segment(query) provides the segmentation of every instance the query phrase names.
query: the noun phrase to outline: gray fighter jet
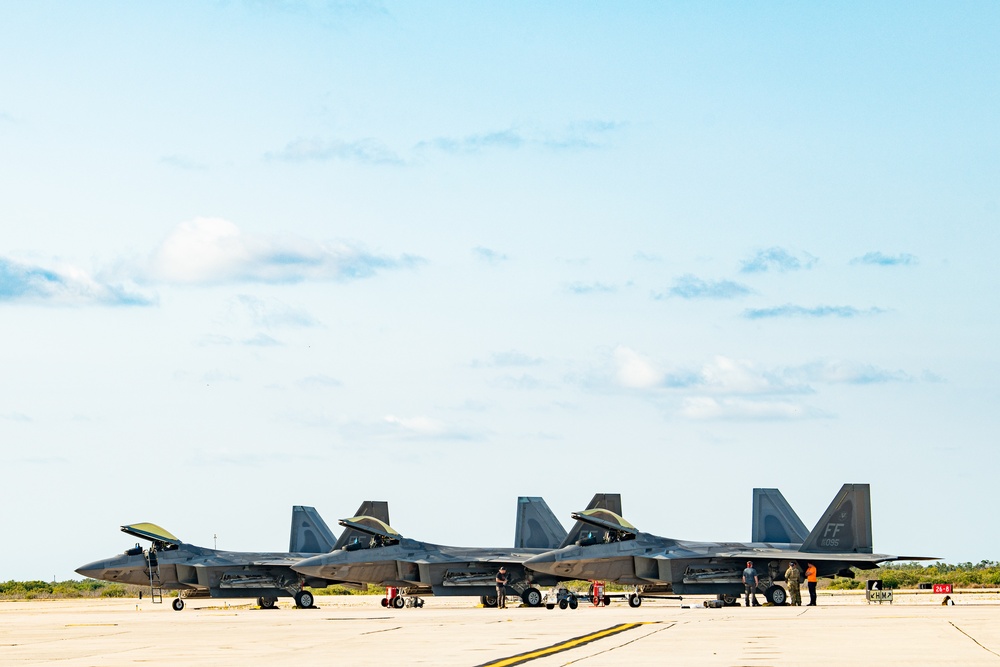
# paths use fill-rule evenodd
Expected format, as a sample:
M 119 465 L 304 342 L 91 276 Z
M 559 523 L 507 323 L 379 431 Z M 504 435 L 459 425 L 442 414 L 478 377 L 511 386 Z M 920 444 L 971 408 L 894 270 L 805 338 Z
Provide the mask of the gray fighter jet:
M 314 507 L 293 506 L 289 552 L 279 553 L 235 552 L 218 550 L 185 543 L 166 530 L 152 523 L 141 523 L 122 526 L 121 531 L 151 543 L 145 550 L 139 543 L 119 555 L 80 566 L 76 572 L 86 577 L 149 587 L 152 601 L 162 602 L 162 590 L 178 590 L 181 594 L 171 602 L 177 612 L 184 608 L 184 598 L 256 598 L 260 608 L 273 608 L 278 597 L 293 597 L 298 607 L 312 607 L 313 595 L 303 587 L 322 587 L 334 582 L 320 578 L 304 576 L 292 570 L 291 566 L 312 555 L 336 549 L 359 536 L 354 531 L 346 530 L 337 541 Z M 387 502 L 366 501 L 359 509 L 359 513 L 365 513 L 388 520 Z
M 776 490 L 761 494 L 760 506 L 755 497 L 754 537 L 779 536 L 788 542 L 721 543 L 684 541 L 644 533 L 617 514 L 603 509 L 590 509 L 572 514 L 575 519 L 590 524 L 603 531 L 603 539 L 589 543 L 580 543 L 535 556 L 525 562 L 526 567 L 538 573 L 572 579 L 610 581 L 638 587 L 628 601 L 633 608 L 641 605 L 641 596 L 647 586 L 669 587 L 674 594 L 715 594 L 732 604 L 743 591 L 741 574 L 748 560 L 754 561 L 759 575 L 759 589 L 772 604 L 784 604 L 787 592 L 778 583 L 792 560 L 804 568 L 809 561 L 815 565 L 819 576 L 854 576 L 850 568 L 875 569 L 882 562 L 902 560 L 933 560 L 933 557 L 897 556 L 873 553 L 869 484 L 845 484 L 815 527 L 801 543 L 794 542 L 799 531 L 794 525 L 798 518 Z
M 497 605 L 495 578 L 500 567 L 505 566 L 508 572 L 508 590 L 519 595 L 528 606 L 542 605 L 542 596 L 538 587 L 551 585 L 566 577 L 529 572 L 522 566 L 525 560 L 546 550 L 573 543 L 586 531 L 593 535 L 597 530 L 581 521 L 568 536 L 542 498 L 521 496 L 518 500 L 517 525 L 514 548 L 475 548 L 444 546 L 405 538 L 386 522 L 374 517 L 361 515 L 339 521 L 342 526 L 366 534 L 366 539 L 356 539 L 330 553 L 305 559 L 293 565 L 293 569 L 305 576 L 364 584 L 372 584 L 401 588 L 401 594 L 387 599 L 384 603 L 401 609 L 406 603 L 404 596 L 432 595 L 445 596 L 479 596 L 486 607 Z M 609 508 L 620 512 L 620 497 L 616 494 L 597 494 L 589 505 L 590 509 Z

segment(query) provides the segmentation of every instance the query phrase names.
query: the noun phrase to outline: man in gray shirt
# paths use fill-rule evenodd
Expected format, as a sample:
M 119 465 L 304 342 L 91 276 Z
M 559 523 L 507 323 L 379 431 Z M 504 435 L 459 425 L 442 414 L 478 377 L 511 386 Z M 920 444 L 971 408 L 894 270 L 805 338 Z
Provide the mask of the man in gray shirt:
M 756 569 L 754 569 L 752 561 L 747 561 L 747 566 L 743 571 L 742 577 L 745 590 L 745 606 L 751 606 L 751 598 L 752 600 L 752 606 L 760 606 L 755 594 L 759 581 Z

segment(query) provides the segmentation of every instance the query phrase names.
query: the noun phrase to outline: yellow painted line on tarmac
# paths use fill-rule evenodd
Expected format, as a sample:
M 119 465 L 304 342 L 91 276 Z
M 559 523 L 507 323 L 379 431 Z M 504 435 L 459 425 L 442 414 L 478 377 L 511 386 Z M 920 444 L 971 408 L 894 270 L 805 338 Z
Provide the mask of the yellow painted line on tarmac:
M 512 667 L 536 659 L 544 657 L 578 647 L 607 637 L 612 636 L 643 625 L 649 624 L 649 622 L 637 622 L 621 624 L 579 637 L 568 640 L 543 648 L 485 663 L 477 667 Z

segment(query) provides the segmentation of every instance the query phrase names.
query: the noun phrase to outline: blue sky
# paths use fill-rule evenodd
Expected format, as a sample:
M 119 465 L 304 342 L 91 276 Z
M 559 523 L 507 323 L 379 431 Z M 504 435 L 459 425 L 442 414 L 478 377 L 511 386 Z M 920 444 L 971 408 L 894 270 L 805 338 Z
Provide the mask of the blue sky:
M 1000 179 L 1000 9 L 994 3 L 502 3 L 232 2 L 209 3 L 12 2 L 0 8 L 0 461 L 1 578 L 69 578 L 75 566 L 130 546 L 118 525 L 153 520 L 190 542 L 235 549 L 284 550 L 291 504 L 314 504 L 332 525 L 367 499 L 388 499 L 393 523 L 404 535 L 452 544 L 495 545 L 512 541 L 516 495 L 542 495 L 564 521 L 596 492 L 622 492 L 626 517 L 645 531 L 691 539 L 749 539 L 752 487 L 779 486 L 810 528 L 843 482 L 871 482 L 876 550 L 974 561 L 1000 558 L 1000 542 L 978 510 L 996 505 L 998 279 Z

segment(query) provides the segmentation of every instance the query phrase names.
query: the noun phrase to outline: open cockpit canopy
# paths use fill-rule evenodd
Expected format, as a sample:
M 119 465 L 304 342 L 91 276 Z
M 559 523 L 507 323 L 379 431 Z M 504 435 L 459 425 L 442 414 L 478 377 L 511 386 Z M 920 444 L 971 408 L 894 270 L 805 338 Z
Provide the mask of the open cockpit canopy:
M 341 519 L 338 523 L 342 526 L 375 536 L 398 541 L 402 536 L 386 522 L 371 516 L 357 516 L 346 519 Z
M 182 543 L 179 539 L 169 532 L 157 525 L 152 523 L 137 523 L 135 524 L 121 526 L 121 531 L 138 538 L 148 540 L 159 546 L 171 545 L 175 547 Z
M 572 517 L 577 520 L 603 529 L 610 532 L 612 542 L 635 537 L 639 530 L 629 522 L 619 515 L 609 510 L 601 508 L 596 508 L 573 513 Z

